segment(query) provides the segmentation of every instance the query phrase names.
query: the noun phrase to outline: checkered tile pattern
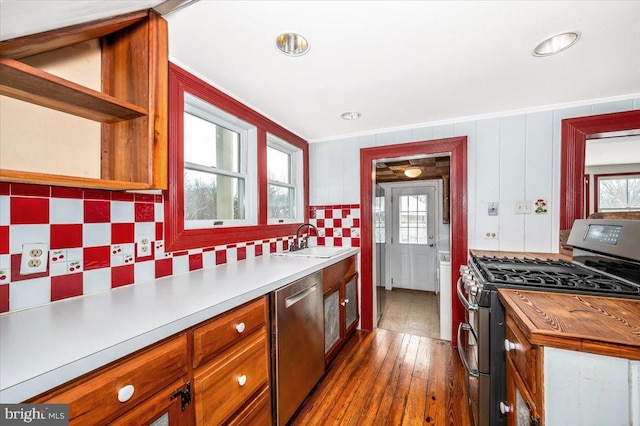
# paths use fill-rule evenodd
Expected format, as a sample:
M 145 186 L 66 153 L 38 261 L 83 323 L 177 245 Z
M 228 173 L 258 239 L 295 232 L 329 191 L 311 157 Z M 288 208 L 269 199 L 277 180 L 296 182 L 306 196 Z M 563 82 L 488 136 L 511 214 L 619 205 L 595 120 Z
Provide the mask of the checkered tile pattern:
M 162 195 L 142 194 L 34 185 L 0 183 L 0 313 L 22 309 L 63 299 L 107 290 L 122 286 L 151 281 L 157 278 L 184 273 L 197 269 L 208 268 L 286 249 L 293 236 L 225 245 L 165 254 L 163 237 L 164 221 L 164 205 Z M 27 243 L 46 243 L 49 248 L 47 272 L 27 275 L 20 274 L 22 246 Z M 151 251 L 147 256 L 137 257 L 137 242 L 142 236 L 151 240 Z
M 360 205 L 340 205 L 310 206 L 309 212 L 310 223 L 317 227 L 318 234 L 315 238 L 311 236 L 311 243 L 323 246 L 360 247 Z

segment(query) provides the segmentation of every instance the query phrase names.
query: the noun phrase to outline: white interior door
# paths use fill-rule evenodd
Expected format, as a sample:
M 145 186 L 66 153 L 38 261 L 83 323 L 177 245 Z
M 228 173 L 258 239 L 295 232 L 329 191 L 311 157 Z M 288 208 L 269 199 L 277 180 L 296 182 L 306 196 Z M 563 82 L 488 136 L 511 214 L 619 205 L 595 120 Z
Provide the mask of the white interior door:
M 436 270 L 435 265 L 436 249 L 435 245 L 437 232 L 435 225 L 436 208 L 435 187 L 401 187 L 392 189 L 392 237 L 390 243 L 390 262 L 389 269 L 392 287 L 429 291 L 436 291 Z

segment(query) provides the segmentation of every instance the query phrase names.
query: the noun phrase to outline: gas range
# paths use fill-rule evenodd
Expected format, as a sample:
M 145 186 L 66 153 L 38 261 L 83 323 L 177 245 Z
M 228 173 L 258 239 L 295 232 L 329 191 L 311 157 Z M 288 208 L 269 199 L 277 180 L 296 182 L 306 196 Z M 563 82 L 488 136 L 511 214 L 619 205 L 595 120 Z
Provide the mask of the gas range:
M 501 426 L 507 424 L 507 419 L 500 403 L 506 396 L 506 373 L 504 353 L 505 325 L 505 311 L 498 299 L 497 289 L 508 288 L 625 298 L 640 299 L 640 221 L 595 219 L 591 220 L 576 220 L 567 243 L 573 246 L 573 261 L 530 258 L 471 256 L 468 266 L 461 266 L 456 295 L 466 310 L 465 321 L 459 325 L 457 337 L 458 350 L 464 366 L 467 370 L 471 410 L 476 426 Z
M 523 259 L 478 256 L 470 258 L 470 264 L 473 269 L 480 290 L 485 288 L 491 290 L 501 287 L 527 289 L 538 289 L 548 291 L 601 295 L 616 297 L 640 298 L 640 285 L 620 277 L 620 273 L 632 279 L 633 273 L 638 274 L 639 269 L 631 269 L 631 267 L 609 261 L 603 264 L 593 261 L 584 266 L 576 263 L 560 260 L 546 260 L 534 258 L 523 258 Z M 598 270 L 597 266 L 605 266 L 608 272 Z M 616 272 L 617 276 L 612 275 L 612 271 Z

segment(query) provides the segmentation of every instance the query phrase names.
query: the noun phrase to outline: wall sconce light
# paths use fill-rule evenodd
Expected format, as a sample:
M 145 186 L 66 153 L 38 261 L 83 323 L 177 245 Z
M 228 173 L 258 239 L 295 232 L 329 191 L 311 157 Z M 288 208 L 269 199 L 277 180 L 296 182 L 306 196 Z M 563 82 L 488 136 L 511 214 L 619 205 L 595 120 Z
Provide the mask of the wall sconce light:
M 411 178 L 415 178 L 421 175 L 422 174 L 422 170 L 421 168 L 416 166 L 412 166 L 405 169 L 404 173 L 407 177 Z

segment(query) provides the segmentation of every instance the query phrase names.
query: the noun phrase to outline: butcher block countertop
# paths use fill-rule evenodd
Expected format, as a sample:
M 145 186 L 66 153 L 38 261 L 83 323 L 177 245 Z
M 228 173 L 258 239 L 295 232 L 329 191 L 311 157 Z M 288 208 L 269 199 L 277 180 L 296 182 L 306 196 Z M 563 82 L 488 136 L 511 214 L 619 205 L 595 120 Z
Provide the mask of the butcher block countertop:
M 562 260 L 571 261 L 572 259 L 571 257 L 558 253 L 547 253 L 525 252 L 492 251 L 471 249 L 473 250 L 470 250 L 471 254 L 478 256 L 496 257 L 501 258 L 505 257 L 526 258 L 533 258 L 557 260 Z
M 640 300 L 535 291 L 498 289 L 499 299 L 532 344 L 557 348 L 619 357 L 636 360 L 640 360 Z

